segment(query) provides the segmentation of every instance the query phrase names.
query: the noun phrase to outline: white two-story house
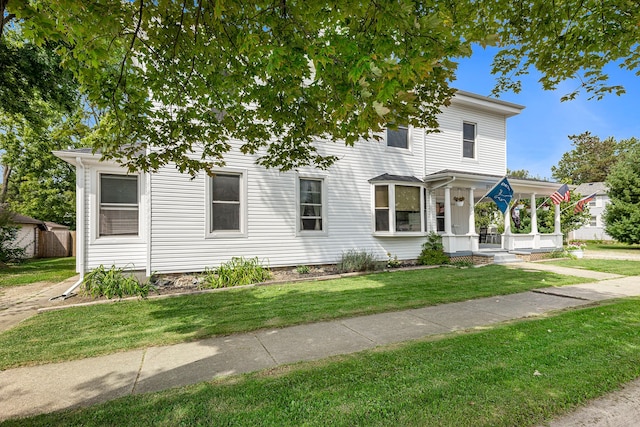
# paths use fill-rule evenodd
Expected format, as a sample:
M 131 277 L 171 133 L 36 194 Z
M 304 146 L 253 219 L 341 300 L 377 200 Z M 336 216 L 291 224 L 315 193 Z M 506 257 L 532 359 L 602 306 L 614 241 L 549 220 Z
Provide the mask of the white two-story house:
M 353 249 L 370 251 L 382 261 L 390 254 L 404 260 L 416 260 L 429 232 L 442 234 L 445 251 L 452 257 L 469 256 L 480 248 L 472 206 L 506 174 L 507 146 L 507 119 L 522 112 L 523 106 L 460 91 L 439 117 L 440 133 L 427 133 L 421 128 L 403 127 L 386 133 L 381 141 L 363 141 L 350 148 L 318 140 L 319 150 L 325 154 L 335 154 L 341 159 L 326 171 L 309 168 L 284 173 L 256 166 L 254 156 L 240 154 L 239 141 L 225 159 L 228 166 L 217 170 L 214 175 L 200 174 L 194 179 L 168 165 L 155 173 L 129 174 L 117 164 L 103 161 L 89 150 L 59 151 L 56 155 L 77 167 L 77 269 L 82 273 L 100 265 L 125 267 L 150 273 L 196 272 L 219 265 L 234 256 L 257 257 L 272 267 L 337 263 L 344 251 Z M 535 222 L 529 235 L 512 235 L 507 223 L 501 245 L 507 250 L 552 250 L 562 246 L 558 210 L 555 234 L 539 234 Z M 527 180 L 509 180 L 518 198 L 548 196 L 558 188 L 559 184 Z

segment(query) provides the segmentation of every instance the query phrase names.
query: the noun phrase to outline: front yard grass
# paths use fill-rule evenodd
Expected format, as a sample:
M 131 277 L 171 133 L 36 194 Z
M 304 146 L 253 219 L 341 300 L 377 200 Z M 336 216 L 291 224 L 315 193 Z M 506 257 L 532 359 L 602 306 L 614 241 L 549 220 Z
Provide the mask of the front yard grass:
M 624 260 L 611 260 L 589 259 L 565 259 L 546 262 L 548 264 L 558 265 L 563 267 L 578 268 L 601 272 L 631 276 L 640 275 L 640 261 Z
M 77 274 L 75 271 L 75 257 L 67 257 L 63 258 L 51 258 L 26 260 L 22 263 L 9 265 L 0 269 L 0 289 L 6 287 L 17 286 L 40 282 L 58 283 Z
M 77 359 L 132 349 L 183 342 L 212 336 L 378 313 L 520 292 L 543 287 L 583 283 L 586 279 L 545 272 L 524 271 L 493 265 L 480 268 L 461 269 L 443 268 L 386 273 L 324 281 L 234 289 L 199 295 L 132 301 L 66 309 L 41 314 L 26 320 L 14 328 L 0 334 L 0 369 L 19 366 Z
M 376 426 L 400 425 L 409 426 L 524 426 L 539 425 L 591 399 L 616 389 L 622 384 L 640 376 L 640 299 L 635 298 L 496 327 L 481 332 L 456 334 L 312 362 L 295 364 L 274 369 L 151 394 L 130 396 L 88 408 L 6 422 L 8 426 L 101 425 L 172 426 L 176 425 L 347 426 L 359 425 Z

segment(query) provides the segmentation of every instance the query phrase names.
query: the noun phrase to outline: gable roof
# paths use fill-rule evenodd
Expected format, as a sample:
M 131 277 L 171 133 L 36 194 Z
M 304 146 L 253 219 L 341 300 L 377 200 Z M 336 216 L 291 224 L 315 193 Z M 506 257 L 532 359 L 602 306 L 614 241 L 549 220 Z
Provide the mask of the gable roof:
M 575 192 L 579 193 L 583 196 L 588 196 L 592 194 L 603 195 L 608 192 L 608 188 L 605 182 L 592 182 L 590 183 L 585 183 L 581 184 L 575 188 Z

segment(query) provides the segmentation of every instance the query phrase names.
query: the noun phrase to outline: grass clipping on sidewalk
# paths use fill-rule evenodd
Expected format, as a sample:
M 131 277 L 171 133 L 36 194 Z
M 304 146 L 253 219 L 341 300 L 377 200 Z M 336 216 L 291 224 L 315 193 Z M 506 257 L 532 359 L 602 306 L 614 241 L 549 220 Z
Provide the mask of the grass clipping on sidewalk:
M 588 400 L 613 390 L 640 375 L 640 299 L 635 298 L 501 326 L 473 333 L 451 334 L 439 340 L 420 341 L 314 362 L 297 364 L 257 373 L 233 377 L 153 394 L 133 396 L 81 410 L 37 417 L 28 420 L 29 425 L 151 425 L 157 426 L 196 425 L 351 426 L 355 425 L 452 426 L 520 426 L 535 425 L 567 411 Z

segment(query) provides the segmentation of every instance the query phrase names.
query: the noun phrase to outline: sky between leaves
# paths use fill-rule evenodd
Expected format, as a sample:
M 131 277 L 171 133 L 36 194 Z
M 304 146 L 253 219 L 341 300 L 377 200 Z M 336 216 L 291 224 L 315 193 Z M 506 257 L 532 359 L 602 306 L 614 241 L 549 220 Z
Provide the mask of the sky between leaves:
M 521 94 L 505 93 L 501 95 L 500 99 L 526 106 L 520 115 L 507 119 L 507 166 L 511 170 L 525 169 L 535 176 L 551 179 L 551 166 L 557 165 L 563 153 L 573 149 L 567 135 L 579 134 L 588 131 L 602 139 L 613 137 L 617 140 L 640 136 L 640 77 L 610 64 L 608 70 L 611 84 L 622 84 L 627 91 L 623 96 L 608 95 L 602 100 L 588 100 L 589 95 L 584 93 L 574 100 L 561 102 L 560 98 L 581 85 L 578 80 L 564 82 L 554 91 L 543 91 L 534 73 L 524 77 Z M 496 78 L 490 73 L 492 60 L 495 50 L 476 47 L 471 58 L 460 61 L 456 80 L 453 85 L 459 89 L 490 97 Z

